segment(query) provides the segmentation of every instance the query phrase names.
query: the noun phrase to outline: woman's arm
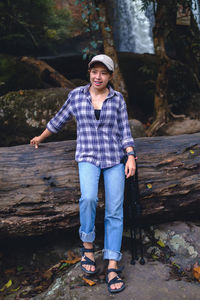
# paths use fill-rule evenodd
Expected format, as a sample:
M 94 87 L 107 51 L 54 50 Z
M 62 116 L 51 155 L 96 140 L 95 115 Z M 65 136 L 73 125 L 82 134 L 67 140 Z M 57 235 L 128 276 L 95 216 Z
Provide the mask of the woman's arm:
M 129 123 L 128 118 L 127 107 L 122 95 L 120 93 L 121 99 L 121 104 L 118 111 L 118 125 L 121 141 L 122 146 L 124 150 L 130 147 L 130 148 L 134 148 L 135 145 L 134 142 L 131 132 Z
M 119 128 L 121 136 L 122 146 L 125 150 L 127 154 L 128 153 L 134 151 L 134 147 L 135 145 L 132 136 L 128 120 L 128 115 L 126 105 L 122 95 L 121 94 L 122 105 L 119 112 L 118 119 Z M 134 154 L 130 154 L 132 155 L 128 155 L 128 158 L 125 167 L 125 172 L 126 178 L 130 178 L 128 177 L 135 175 L 136 165 Z

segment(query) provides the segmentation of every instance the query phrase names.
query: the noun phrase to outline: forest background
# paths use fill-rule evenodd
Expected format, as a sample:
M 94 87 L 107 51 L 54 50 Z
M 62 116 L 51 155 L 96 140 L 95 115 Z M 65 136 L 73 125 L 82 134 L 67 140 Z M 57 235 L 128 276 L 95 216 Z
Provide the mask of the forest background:
M 52 93 L 49 88 L 65 87 L 72 88 L 88 81 L 87 72 L 87 64 L 92 55 L 104 52 L 112 57 L 116 66 L 114 87 L 123 93 L 128 106 L 129 116 L 142 122 L 144 130 L 146 136 L 159 135 L 172 135 L 198 132 L 200 128 L 199 122 L 200 94 L 200 37 L 198 24 L 192 12 L 192 6 L 197 5 L 197 1 L 187 0 L 168 1 L 160 0 L 142 0 L 144 10 L 151 4 L 154 10 L 155 22 L 152 32 L 155 52 L 154 54 L 138 54 L 126 52 L 117 52 L 113 35 L 113 30 L 116 23 L 113 12 L 117 1 L 56 0 L 16 1 L 3 0 L 0 4 L 0 104 L 2 112 L 0 121 L 0 125 L 4 133 L 1 140 L 1 146 L 7 146 L 26 143 L 29 137 L 39 133 L 46 123 L 63 103 L 68 93 L 60 95 L 60 91 L 55 90 L 56 98 L 55 103 L 50 100 Z M 180 6 L 185 13 L 189 8 L 190 15 L 188 24 L 180 25 L 177 21 L 177 13 Z M 49 74 L 54 71 L 63 75 L 73 83 L 63 84 Z M 70 133 L 59 135 L 58 139 L 75 138 L 75 130 L 71 126 Z M 39 68 L 39 61 L 45 62 L 56 70 L 50 70 L 45 66 Z M 42 89 L 44 89 L 46 104 L 41 101 L 42 95 Z M 33 57 L 38 60 L 38 63 L 32 61 L 26 57 Z
M 1 0 L 0 5 L 0 179 L 0 281 L 0 299 L 20 299 L 34 296 L 49 288 L 56 296 L 41 298 L 39 294 L 37 299 L 62 299 L 73 293 L 73 287 L 78 287 L 81 296 L 87 292 L 96 293 L 106 299 L 104 285 L 98 285 L 88 289 L 84 286 L 77 267 L 74 274 L 66 275 L 72 264 L 80 260 L 77 244 L 73 253 L 72 246 L 78 242 L 79 210 L 78 200 L 80 196 L 77 165 L 74 159 L 76 132 L 76 126 L 73 120 L 58 134 L 47 140 L 56 143 L 41 144 L 37 150 L 29 145 L 31 138 L 39 134 L 65 101 L 69 92 L 77 86 L 88 83 L 87 66 L 90 59 L 93 55 L 104 52 L 113 58 L 116 69 L 113 84 L 114 88 L 122 92 L 128 107 L 131 129 L 136 141 L 136 146 L 138 157 L 140 198 L 142 206 L 142 215 L 137 219 L 144 228 L 162 223 L 163 236 L 168 236 L 168 242 L 155 241 L 159 236 L 150 232 L 150 242 L 146 246 L 151 260 L 173 264 L 176 252 L 174 274 L 180 276 L 187 275 L 187 279 L 194 280 L 192 270 L 196 263 L 199 271 L 200 251 L 199 237 L 200 155 L 200 52 L 199 15 L 193 16 L 194 7 L 200 8 L 199 0 L 129 0 L 129 3 L 139 3 L 144 11 L 151 5 L 154 21 L 151 35 L 153 43 L 153 51 L 145 53 L 119 51 L 116 38 L 116 24 L 121 24 L 120 20 L 114 12 L 119 3 L 127 3 L 128 0 Z M 164 292 L 164 298 L 173 298 L 169 293 L 175 294 L 180 293 L 182 299 L 189 294 L 191 299 L 194 290 L 198 300 L 199 294 L 194 284 L 183 282 L 184 289 L 180 288 L 180 280 L 176 280 L 176 290 L 170 287 L 171 280 L 166 280 L 157 268 L 155 272 L 156 276 L 164 282 L 162 293 L 156 288 L 161 285 L 152 281 L 152 263 L 141 267 L 141 272 L 135 272 L 129 267 L 129 255 L 126 260 L 127 299 L 133 296 L 133 287 L 137 288 L 139 294 L 144 290 L 149 299 L 149 290 L 143 287 L 150 287 L 153 294 L 152 299 L 158 298 Z M 99 201 L 97 212 L 97 233 L 103 232 L 104 202 L 103 184 L 100 180 Z M 51 283 L 57 284 L 63 271 L 65 279 L 58 284 L 58 291 Z M 166 228 L 164 223 L 180 220 L 185 223 L 170 223 Z M 184 222 L 196 220 L 196 225 Z M 127 32 L 131 23 L 130 18 L 127 23 Z M 130 206 L 125 202 L 125 208 L 130 211 Z M 143 281 L 147 269 L 149 276 Z M 141 287 L 137 285 L 142 278 Z M 169 286 L 166 290 L 166 281 Z

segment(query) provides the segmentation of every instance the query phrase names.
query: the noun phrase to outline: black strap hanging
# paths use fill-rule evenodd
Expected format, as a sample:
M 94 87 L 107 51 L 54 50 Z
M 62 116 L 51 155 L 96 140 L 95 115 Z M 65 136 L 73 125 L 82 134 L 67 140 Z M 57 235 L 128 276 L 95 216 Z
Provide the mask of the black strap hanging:
M 136 171 L 134 176 L 129 177 L 126 181 L 126 197 L 125 201 L 126 205 L 126 210 L 127 224 L 130 228 L 131 242 L 131 253 L 132 255 L 131 264 L 135 264 L 135 261 L 139 259 L 138 256 L 138 245 L 139 247 L 141 256 L 139 261 L 141 265 L 144 265 L 145 263 L 143 252 L 142 233 L 141 222 L 142 208 L 140 202 L 140 197 L 138 179 L 138 170 L 137 161 L 136 164 Z M 139 237 L 136 236 L 139 234 Z

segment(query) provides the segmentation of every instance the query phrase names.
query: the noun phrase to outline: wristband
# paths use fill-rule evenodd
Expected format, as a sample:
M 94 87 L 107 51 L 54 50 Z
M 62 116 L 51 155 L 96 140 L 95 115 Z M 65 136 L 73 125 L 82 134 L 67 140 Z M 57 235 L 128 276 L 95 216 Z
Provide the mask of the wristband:
M 126 156 L 133 155 L 135 158 L 136 156 L 135 151 L 131 151 L 126 153 L 128 155 Z

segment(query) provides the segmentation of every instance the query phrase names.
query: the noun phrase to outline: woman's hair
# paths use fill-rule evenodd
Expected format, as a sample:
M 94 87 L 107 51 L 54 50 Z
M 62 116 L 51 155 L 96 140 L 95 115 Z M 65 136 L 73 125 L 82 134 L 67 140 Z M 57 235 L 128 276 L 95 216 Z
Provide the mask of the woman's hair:
M 106 67 L 107 66 L 100 62 L 95 62 L 93 63 L 92 63 L 88 69 L 89 70 L 91 70 L 96 64 L 100 64 L 104 66 L 107 70 L 110 75 L 114 74 L 113 73 L 113 71 L 111 71 Z

